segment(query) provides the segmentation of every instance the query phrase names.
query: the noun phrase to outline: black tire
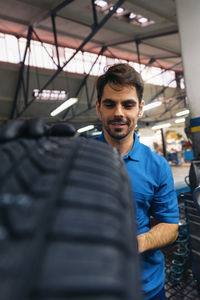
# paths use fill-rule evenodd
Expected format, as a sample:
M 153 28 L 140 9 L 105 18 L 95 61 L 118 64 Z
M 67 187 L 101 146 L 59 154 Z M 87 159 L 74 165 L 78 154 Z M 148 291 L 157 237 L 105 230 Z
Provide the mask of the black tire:
M 126 300 L 141 299 L 140 292 L 140 277 L 139 273 L 134 211 L 128 176 L 122 161 L 116 151 L 107 145 L 94 140 L 88 140 L 76 137 L 71 138 L 43 137 L 39 139 L 20 139 L 1 144 L 0 149 L 0 211 L 1 215 L 0 228 L 0 300 L 39 300 L 43 299 L 54 300 L 66 299 L 87 300 Z

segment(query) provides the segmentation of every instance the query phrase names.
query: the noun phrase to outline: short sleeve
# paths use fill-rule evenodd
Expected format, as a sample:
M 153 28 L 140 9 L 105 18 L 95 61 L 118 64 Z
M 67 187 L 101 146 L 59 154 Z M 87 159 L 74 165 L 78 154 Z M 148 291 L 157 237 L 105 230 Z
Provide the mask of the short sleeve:
M 175 190 L 174 186 L 174 182 L 171 168 L 167 161 L 163 158 L 162 157 L 161 163 L 159 166 L 159 184 L 158 188 L 156 188 L 153 201 L 152 202 L 152 215 L 156 220 L 158 222 L 174 223 L 178 223 L 179 221 L 179 213 L 177 196 Z

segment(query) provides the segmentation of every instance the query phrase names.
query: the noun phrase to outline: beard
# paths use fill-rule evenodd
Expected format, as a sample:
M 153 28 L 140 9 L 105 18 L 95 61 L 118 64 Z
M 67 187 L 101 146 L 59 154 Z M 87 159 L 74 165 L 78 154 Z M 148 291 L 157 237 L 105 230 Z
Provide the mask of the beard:
M 124 138 L 129 135 L 132 130 L 129 131 L 129 130 L 125 133 L 120 133 L 120 132 L 119 130 L 118 133 L 116 129 L 115 132 L 112 132 L 109 128 L 105 128 L 105 129 L 110 136 L 111 137 L 116 140 L 120 140 Z
M 124 120 L 123 118 L 114 118 L 113 120 L 109 120 L 106 125 L 103 126 L 105 130 L 106 130 L 110 137 L 116 140 L 120 140 L 126 137 L 131 133 L 134 132 L 135 126 L 135 124 L 134 123 L 131 127 L 130 124 L 132 123 L 128 120 Z M 126 131 L 124 131 L 124 128 L 115 128 L 111 129 L 109 125 L 112 125 L 117 124 L 126 125 L 128 127 Z

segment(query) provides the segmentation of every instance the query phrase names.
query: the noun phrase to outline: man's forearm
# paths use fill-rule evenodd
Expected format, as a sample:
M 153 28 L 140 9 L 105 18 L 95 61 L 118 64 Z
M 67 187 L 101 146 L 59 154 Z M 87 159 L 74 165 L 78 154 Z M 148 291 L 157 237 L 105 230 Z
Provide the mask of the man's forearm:
M 152 227 L 148 232 L 141 234 L 137 236 L 138 242 L 138 249 L 140 253 L 148 250 L 152 250 L 159 249 L 167 245 L 172 243 L 176 240 L 178 233 L 178 224 L 160 223 Z

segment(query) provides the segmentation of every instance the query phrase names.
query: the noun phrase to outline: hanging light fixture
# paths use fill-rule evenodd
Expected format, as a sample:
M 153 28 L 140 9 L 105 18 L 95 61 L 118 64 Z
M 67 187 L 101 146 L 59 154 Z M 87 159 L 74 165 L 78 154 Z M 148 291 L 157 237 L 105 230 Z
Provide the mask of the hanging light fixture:
M 181 111 L 177 113 L 176 112 L 176 116 L 182 116 L 188 114 L 189 114 L 190 111 L 188 109 L 186 110 Z
M 76 131 L 79 133 L 81 133 L 94 129 L 95 126 L 93 125 L 88 125 L 86 126 L 81 128 Z
M 145 105 L 144 104 L 143 111 L 146 111 L 152 109 L 161 105 L 163 103 L 159 101 L 155 102 L 149 104 Z
M 71 106 L 78 102 L 78 98 L 71 98 L 67 100 L 63 103 L 50 113 L 51 116 L 53 117 L 57 115 L 63 111 L 67 109 Z
M 180 118 L 178 119 L 177 119 L 173 122 L 177 123 L 181 123 L 185 122 L 185 118 Z
M 162 123 L 164 124 L 159 124 L 152 127 L 152 130 L 156 130 L 164 128 L 167 128 L 171 126 L 171 123 Z

